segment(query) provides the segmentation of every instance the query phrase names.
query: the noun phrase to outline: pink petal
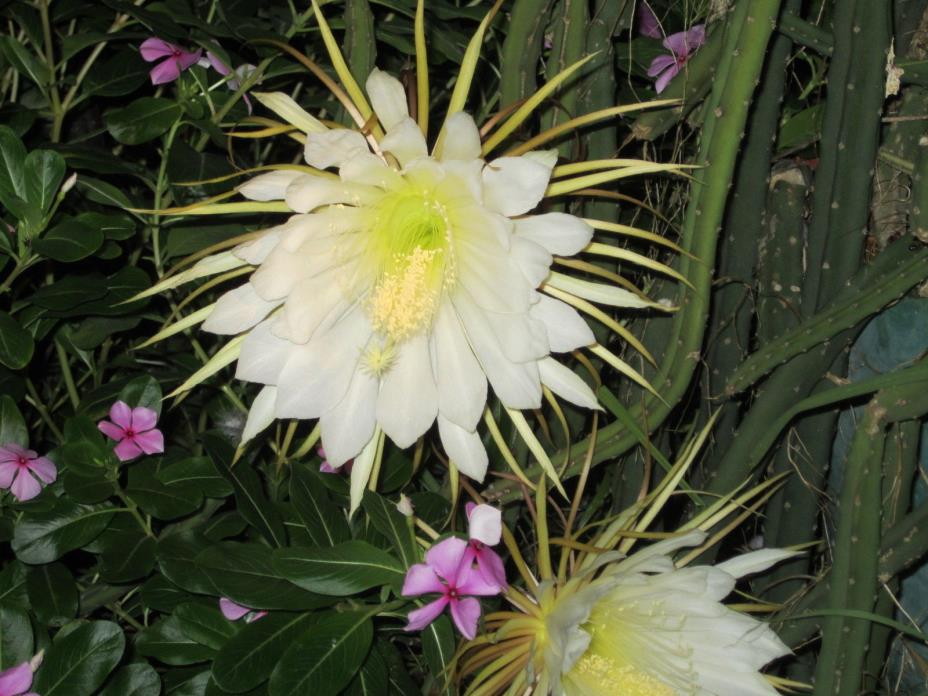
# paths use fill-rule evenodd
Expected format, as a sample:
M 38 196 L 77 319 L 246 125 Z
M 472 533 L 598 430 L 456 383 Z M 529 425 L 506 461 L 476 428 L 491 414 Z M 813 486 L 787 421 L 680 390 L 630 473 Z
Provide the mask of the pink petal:
M 502 558 L 495 552 L 488 548 L 483 548 L 478 551 L 476 555 L 477 571 L 486 584 L 491 585 L 495 584 L 504 590 L 508 587 L 505 572 L 505 568 Z
M 663 73 L 655 82 L 655 89 L 658 94 L 662 93 L 669 83 L 680 71 L 680 66 L 674 65 Z
M 674 59 L 671 55 L 662 54 L 654 58 L 648 69 L 647 74 L 650 77 L 655 77 L 668 68 L 676 64 Z
M 245 619 L 246 623 L 252 623 L 268 615 L 268 611 L 260 611 L 258 612 L 253 612 Z
M 500 542 L 502 529 L 501 520 L 501 511 L 493 506 L 482 504 L 476 506 L 468 512 L 469 520 L 469 537 L 490 546 L 494 546 Z
M 152 409 L 140 406 L 131 410 L 131 428 L 137 432 L 147 431 L 155 428 L 158 418 L 158 414 Z
M 317 455 L 324 460 L 326 456 L 324 448 L 322 446 L 318 446 L 316 450 Z
M 132 427 L 132 410 L 124 401 L 117 401 L 112 406 L 109 413 L 111 422 L 125 430 Z
M 408 623 L 404 630 L 409 631 L 421 630 L 432 622 L 441 614 L 449 600 L 443 596 L 419 609 L 412 611 L 408 616 Z
M 477 623 L 481 613 L 481 607 L 478 600 L 471 598 L 465 598 L 460 600 L 451 602 L 451 614 L 455 624 L 460 632 L 468 639 L 473 639 L 476 634 Z
M 696 25 L 687 31 L 676 33 L 667 37 L 663 42 L 664 47 L 671 51 L 677 59 L 686 59 L 700 47 L 705 41 L 705 25 Z
M 54 482 L 57 477 L 57 469 L 54 463 L 46 457 L 38 457 L 26 463 L 26 467 L 40 479 L 47 484 Z
M 15 476 L 20 469 L 19 465 L 11 461 L 0 462 L 0 488 L 6 489 L 10 487 Z
M 3 696 L 13 696 L 24 693 L 32 685 L 33 673 L 29 661 L 0 672 L 0 693 Z
M 11 492 L 17 500 L 23 502 L 31 499 L 37 496 L 41 491 L 41 486 L 35 478 L 25 470 L 21 470 L 19 474 L 14 480 L 10 488 Z
M 474 510 L 477 506 L 474 502 L 467 502 L 465 505 L 465 512 L 468 519 L 469 520 Z
M 227 76 L 231 71 L 229 67 L 225 65 L 219 57 L 210 51 L 206 51 L 206 57 L 209 63 L 220 75 Z
M 140 46 L 140 52 L 143 58 L 147 62 L 152 62 L 159 59 L 173 55 L 176 50 L 180 50 L 178 46 L 158 38 L 153 37 L 144 41 Z
M 98 429 L 102 432 L 109 438 L 113 440 L 119 441 L 123 440 L 126 436 L 124 429 L 108 421 L 102 420 L 97 425 Z
M 233 602 L 227 598 L 221 597 L 219 601 L 220 610 L 225 618 L 231 621 L 237 621 L 247 614 L 252 611 L 251 609 L 240 605 Z
M 147 455 L 164 453 L 164 440 L 163 435 L 160 430 L 155 429 L 145 432 L 137 433 L 134 437 L 134 441 Z
M 424 564 L 415 564 L 408 569 L 404 582 L 401 594 L 404 596 L 417 596 L 423 594 L 436 592 L 443 593 L 446 589 L 437 576 L 435 571 L 431 566 Z
M 500 593 L 502 589 L 501 585 L 495 582 L 488 582 L 481 573 L 474 569 L 470 563 L 461 568 L 455 585 L 460 595 L 492 596 Z
M 328 461 L 324 461 L 320 464 L 319 471 L 325 473 L 336 474 L 340 473 L 340 468 L 332 467 Z
M 7 443 L 6 445 L 0 446 L 0 462 L 15 461 L 22 457 L 28 458 L 31 452 L 15 443 Z M 30 456 L 36 456 L 33 451 Z
M 432 546 L 426 554 L 426 563 L 434 569 L 440 577 L 452 584 L 457 585 L 457 580 L 462 559 L 468 547 L 468 542 L 459 538 L 451 537 L 439 543 Z
M 165 84 L 176 80 L 180 74 L 180 68 L 177 61 L 170 59 L 166 59 L 150 71 L 150 78 L 153 85 Z
M 643 2 L 638 8 L 638 31 L 643 35 L 652 38 L 659 39 L 663 36 L 659 21 L 647 2 Z
M 114 452 L 119 460 L 124 462 L 129 461 L 139 456 L 144 452 L 141 449 L 132 439 L 126 438 L 114 447 Z
M 192 52 L 183 51 L 180 56 L 176 59 L 179 65 L 180 71 L 183 71 L 187 69 L 198 62 L 203 52 L 202 49 L 198 49 Z

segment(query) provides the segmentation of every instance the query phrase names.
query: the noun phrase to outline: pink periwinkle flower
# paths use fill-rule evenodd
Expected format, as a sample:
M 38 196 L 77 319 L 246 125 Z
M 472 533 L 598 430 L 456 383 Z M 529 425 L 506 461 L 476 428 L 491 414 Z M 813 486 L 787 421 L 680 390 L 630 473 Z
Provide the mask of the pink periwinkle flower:
M 469 524 L 469 540 L 463 563 L 476 563 L 476 569 L 486 583 L 496 585 L 505 590 L 507 586 L 503 561 L 497 553 L 488 547 L 497 545 L 500 541 L 502 532 L 501 511 L 489 505 L 481 504 L 467 503 L 465 508 Z
M 238 604 L 223 596 L 219 601 L 220 610 L 225 618 L 231 621 L 237 621 L 245 616 L 246 623 L 252 623 L 267 615 L 267 611 L 256 611 L 252 609 Z
M 151 81 L 153 85 L 168 83 L 177 80 L 182 72 L 198 62 L 202 53 L 202 48 L 195 51 L 186 51 L 181 47 L 158 38 L 153 37 L 144 41 L 140 47 L 142 58 L 147 62 L 161 61 L 150 70 Z
M 39 457 L 35 451 L 26 449 L 14 443 L 8 443 L 0 447 L 0 488 L 9 489 L 14 497 L 19 501 L 25 501 L 33 498 L 39 494 L 43 484 L 49 484 L 55 481 L 57 476 L 57 470 L 55 464 L 46 457 Z M 0 696 L 6 692 L 0 691 Z
M 637 13 L 638 19 L 638 27 L 639 33 L 645 36 L 656 39 L 661 39 L 663 34 L 659 20 L 647 2 L 643 2 L 638 7 Z
M 350 460 L 339 466 L 332 466 L 326 459 L 325 451 L 321 446 L 316 449 L 318 455 L 322 460 L 319 471 L 323 473 L 340 474 L 350 474 L 354 460 Z
M 33 680 L 33 672 L 41 661 L 41 654 L 34 657 L 32 661 L 22 663 L 6 670 L 0 672 L 0 696 L 38 696 L 35 692 L 29 691 Z
M 659 95 L 666 87 L 673 77 L 677 75 L 696 51 L 705 41 L 705 25 L 701 24 L 693 26 L 690 30 L 673 34 L 664 39 L 662 43 L 664 47 L 670 51 L 670 55 L 660 55 L 654 58 L 647 72 L 649 77 L 656 77 L 655 86 L 656 91 Z
M 234 91 L 239 89 L 242 80 L 256 70 L 256 66 L 249 64 L 245 64 L 241 65 L 233 71 L 230 67 L 223 62 L 221 58 L 211 51 L 207 51 L 204 59 L 200 59 L 199 63 L 205 67 L 210 66 L 222 76 L 225 77 L 232 75 L 226 82 L 228 89 Z M 252 104 L 250 99 L 246 93 L 243 97 L 250 114 L 252 110 Z
M 109 409 L 110 421 L 103 420 L 98 423 L 98 427 L 107 437 L 118 442 L 114 449 L 116 456 L 123 462 L 131 460 L 143 454 L 158 454 L 164 452 L 164 441 L 162 432 L 155 428 L 157 421 L 157 414 L 154 410 L 144 407 L 130 408 L 124 401 L 118 401 Z
M 468 639 L 474 638 L 481 611 L 480 602 L 472 596 L 492 596 L 502 592 L 502 587 L 494 583 L 488 583 L 465 556 L 470 548 L 469 542 L 459 538 L 451 537 L 434 545 L 427 553 L 425 563 L 412 565 L 407 572 L 401 594 L 407 597 L 436 593 L 440 596 L 422 608 L 412 611 L 408 616 L 407 631 L 421 630 L 433 621 L 449 606 L 452 618 L 459 631 Z

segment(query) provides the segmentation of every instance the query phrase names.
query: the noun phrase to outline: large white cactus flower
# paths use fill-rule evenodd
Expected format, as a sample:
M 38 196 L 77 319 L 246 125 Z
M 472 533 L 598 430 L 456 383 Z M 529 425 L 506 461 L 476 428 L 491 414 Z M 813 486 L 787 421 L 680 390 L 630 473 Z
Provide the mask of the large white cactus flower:
M 375 69 L 367 81 L 367 95 L 385 134 L 378 143 L 351 129 L 320 129 L 307 135 L 304 157 L 315 173 L 281 170 L 260 175 L 241 186 L 239 192 L 254 201 L 283 201 L 294 214 L 288 221 L 233 251 L 235 257 L 256 267 L 248 282 L 222 296 L 202 327 L 215 334 L 246 334 L 238 357 L 236 377 L 265 385 L 250 411 L 245 435 L 251 436 L 275 419 L 319 419 L 327 459 L 334 467 L 358 455 L 379 426 L 400 448 L 412 445 L 437 421 L 443 448 L 461 472 L 481 481 L 489 459 L 476 429 L 487 402 L 487 383 L 505 406 L 515 410 L 539 408 L 543 385 L 569 402 L 595 409 L 598 401 L 585 382 L 551 356 L 595 343 L 590 327 L 572 307 L 539 291 L 549 277 L 553 254 L 571 257 L 590 243 L 593 229 L 579 218 L 563 213 L 531 214 L 544 196 L 557 156 L 553 150 L 483 161 L 479 131 L 470 115 L 458 111 L 446 123 L 440 148 L 430 153 L 419 126 L 408 115 L 404 89 L 396 79 Z

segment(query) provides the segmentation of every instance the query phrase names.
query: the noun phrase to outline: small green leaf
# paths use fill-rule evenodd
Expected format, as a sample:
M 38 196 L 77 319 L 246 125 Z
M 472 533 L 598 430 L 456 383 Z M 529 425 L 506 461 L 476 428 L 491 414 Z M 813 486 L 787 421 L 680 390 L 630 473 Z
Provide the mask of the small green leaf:
M 121 659 L 125 644 L 123 632 L 117 624 L 107 621 L 94 621 L 80 626 L 52 643 L 46 651 L 41 669 L 37 672 L 33 689 L 44 696 L 89 696 L 94 693 Z
M 136 646 L 140 654 L 156 659 L 166 664 L 177 666 L 195 664 L 212 659 L 216 651 L 197 642 L 186 633 L 177 617 L 173 615 L 156 623 L 140 633 L 136 642 Z
M 382 496 L 372 491 L 366 491 L 362 503 L 362 507 L 369 516 L 374 527 L 389 540 L 397 554 L 402 559 L 404 567 L 408 567 L 420 561 L 419 554 L 412 534 L 407 524 L 407 519 L 397 510 L 395 505 Z
M 381 654 L 376 650 L 370 650 L 361 668 L 344 692 L 345 696 L 382 696 L 387 688 L 385 688 L 389 683 L 387 666 Z
M 2 395 L 0 398 L 0 445 L 11 443 L 26 447 L 29 441 L 27 431 L 24 420 L 14 400 L 9 395 Z
M 123 666 L 113 674 L 104 686 L 98 696 L 158 696 L 161 692 L 161 681 L 157 672 L 148 663 L 138 662 Z
M 133 236 L 136 230 L 136 223 L 127 215 L 105 214 L 94 212 L 85 212 L 78 215 L 76 219 L 83 224 L 97 229 L 109 240 L 115 240 L 119 241 L 127 239 Z
M 26 192 L 25 171 L 26 149 L 19 137 L 8 126 L 0 126 L 0 202 L 5 207 L 16 217 L 21 220 L 31 217 L 37 217 L 37 211 L 30 215 Z
M 349 541 L 333 547 L 303 548 L 289 548 L 279 549 L 274 552 L 274 567 L 287 579 L 297 585 L 315 593 L 336 596 L 346 596 L 362 592 L 371 588 L 388 584 L 399 590 L 405 573 L 399 561 L 389 554 L 363 541 Z
M 332 546 L 350 539 L 350 532 L 347 521 L 341 509 L 331 503 L 318 473 L 314 472 L 304 463 L 296 462 L 291 467 L 290 495 L 294 510 L 314 543 L 318 546 Z
M 190 530 L 163 536 L 158 540 L 157 555 L 159 567 L 166 578 L 176 585 L 190 592 L 201 594 L 216 594 L 217 590 L 211 581 L 195 561 L 197 555 L 211 544 L 208 539 Z
M 0 311 L 0 362 L 11 369 L 18 370 L 29 364 L 34 351 L 34 341 L 32 335 L 21 327 L 15 319 L 5 312 Z
M 145 375 L 136 378 L 129 382 L 119 393 L 117 400 L 121 400 L 133 408 L 143 407 L 153 410 L 160 418 L 161 412 L 162 392 L 160 384 L 153 376 Z
M 24 515 L 15 527 L 12 548 L 21 561 L 31 564 L 49 563 L 56 560 L 66 552 L 83 546 L 98 536 L 105 528 L 115 513 L 111 507 L 80 505 L 60 498 L 51 510 L 41 511 Z
M 269 696 L 316 696 L 323 693 L 335 694 L 345 687 L 362 665 L 370 649 L 373 636 L 372 624 L 368 613 L 354 612 L 332 613 L 322 615 L 311 629 L 292 642 L 271 674 L 269 685 Z
M 84 84 L 87 93 L 95 96 L 112 97 L 120 97 L 131 93 L 143 84 L 148 76 L 149 69 L 140 57 L 138 51 L 132 50 L 119 50 L 109 60 L 96 63 L 88 73 Z
M 180 627 L 183 632 L 197 642 L 216 651 L 220 650 L 239 630 L 239 625 L 227 619 L 222 615 L 218 601 L 214 601 L 210 606 L 199 602 L 188 602 L 177 607 L 173 614 L 177 619 Z
M 125 107 L 107 112 L 103 118 L 109 132 L 117 141 L 124 144 L 135 145 L 147 142 L 165 133 L 182 115 L 182 107 L 172 100 L 152 97 L 141 97 Z
M 98 229 L 88 226 L 75 218 L 66 218 L 49 230 L 40 238 L 33 241 L 33 248 L 38 254 L 60 262 L 73 262 L 88 257 L 98 250 L 104 241 L 102 232 Z
M 4 670 L 22 663 L 30 659 L 33 655 L 34 646 L 33 630 L 28 614 L 20 608 L 0 604 L 0 670 Z
M 60 312 L 66 312 L 72 310 L 80 305 L 103 297 L 106 293 L 106 278 L 100 274 L 95 274 L 81 276 L 73 275 L 65 276 L 52 284 L 41 287 L 34 293 L 32 300 L 36 305 L 45 309 Z
M 212 672 L 215 683 L 226 692 L 243 693 L 266 681 L 283 653 L 294 641 L 311 628 L 314 618 L 311 613 L 297 614 L 272 614 L 247 625 L 226 643 L 214 660 Z
M 62 563 L 52 563 L 29 568 L 27 575 L 26 585 L 32 608 L 39 620 L 51 625 L 60 626 L 76 616 L 78 607 L 78 589 L 73 577 L 68 569 Z
M 120 208 L 132 208 L 133 205 L 123 192 L 114 186 L 104 181 L 86 176 L 78 177 L 77 188 L 84 190 L 89 200 L 104 205 Z
M 169 614 L 178 606 L 191 598 L 189 594 L 163 576 L 157 574 L 143 584 L 140 594 L 142 603 L 147 609 Z
M 25 160 L 24 169 L 27 202 L 40 211 L 42 216 L 46 215 L 51 208 L 59 188 L 65 175 L 66 166 L 64 158 L 57 152 L 46 150 L 36 150 L 29 153 Z
M 159 481 L 169 487 L 189 487 L 200 492 L 203 496 L 218 498 L 229 496 L 233 491 L 233 487 L 219 473 L 208 457 L 190 457 L 162 467 L 156 475 Z
M 29 608 L 29 601 L 25 585 L 26 579 L 26 566 L 18 561 L 14 560 L 7 563 L 0 573 L 0 604 L 20 608 L 25 610 Z
M 101 537 L 106 543 L 100 557 L 99 571 L 104 580 L 113 583 L 124 583 L 144 577 L 150 572 L 155 563 L 156 539 L 145 534 L 137 528 L 111 533 L 108 529 Z
M 159 519 L 169 520 L 184 516 L 196 510 L 202 502 L 202 496 L 198 490 L 189 487 L 165 486 L 155 476 L 154 466 L 147 462 L 143 462 L 130 467 L 126 495 L 147 513 Z
M 442 616 L 428 625 L 421 633 L 423 654 L 430 673 L 435 680 L 436 689 L 447 695 L 452 693 L 449 682 L 450 664 L 454 657 L 456 641 L 450 621 L 447 616 Z

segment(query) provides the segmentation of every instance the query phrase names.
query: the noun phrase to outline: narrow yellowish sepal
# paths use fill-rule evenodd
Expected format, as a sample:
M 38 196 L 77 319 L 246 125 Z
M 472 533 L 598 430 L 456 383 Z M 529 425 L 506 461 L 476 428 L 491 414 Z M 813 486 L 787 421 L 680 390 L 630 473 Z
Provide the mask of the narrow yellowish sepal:
M 164 398 L 171 398 L 177 396 L 191 389 L 236 360 L 240 354 L 242 344 L 247 334 L 243 334 L 232 339 L 224 346 L 198 370 L 194 373 L 181 385 Z

